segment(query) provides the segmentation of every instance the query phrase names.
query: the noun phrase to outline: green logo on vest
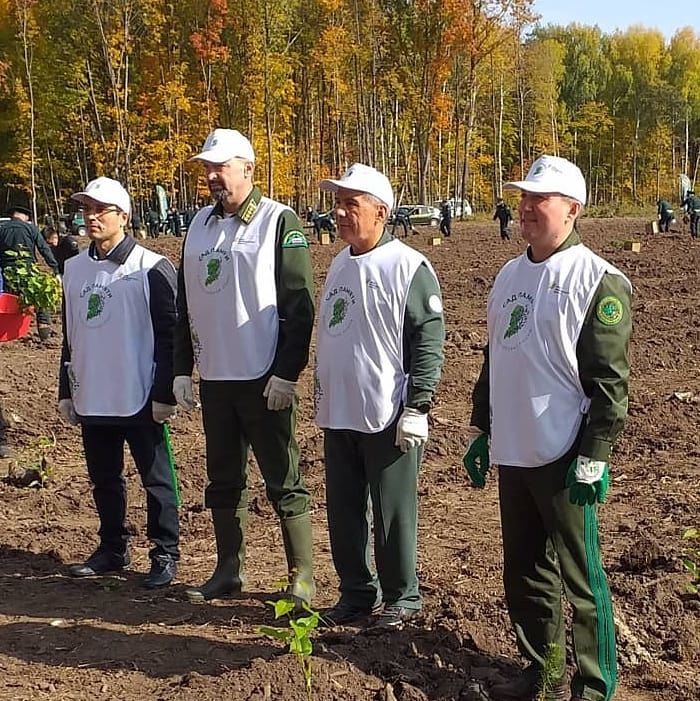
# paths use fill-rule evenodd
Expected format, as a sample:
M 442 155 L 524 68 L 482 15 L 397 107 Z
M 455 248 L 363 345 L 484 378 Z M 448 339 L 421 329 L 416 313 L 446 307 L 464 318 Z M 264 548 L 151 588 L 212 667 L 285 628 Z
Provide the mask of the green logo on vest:
M 504 339 L 510 338 L 518 333 L 523 327 L 527 319 L 528 314 L 524 306 L 520 305 L 516 305 L 511 312 L 509 324 L 505 332 Z
M 341 297 L 334 302 L 332 316 L 329 322 L 329 329 L 342 323 L 345 318 L 347 308 L 347 304 L 345 299 Z
M 607 296 L 600 301 L 596 308 L 596 316 L 601 323 L 607 326 L 613 326 L 620 323 L 624 314 L 622 303 L 616 296 Z
M 93 293 L 88 297 L 87 314 L 86 318 L 88 321 L 99 316 L 104 311 L 104 300 L 99 294 Z
M 294 230 L 287 233 L 284 238 L 282 244 L 282 248 L 295 248 L 299 247 L 304 248 L 308 248 L 308 243 L 303 233 L 298 230 Z
M 221 272 L 221 260 L 218 258 L 211 258 L 207 263 L 207 276 L 205 282 L 205 286 L 209 286 L 218 280 L 220 276 Z

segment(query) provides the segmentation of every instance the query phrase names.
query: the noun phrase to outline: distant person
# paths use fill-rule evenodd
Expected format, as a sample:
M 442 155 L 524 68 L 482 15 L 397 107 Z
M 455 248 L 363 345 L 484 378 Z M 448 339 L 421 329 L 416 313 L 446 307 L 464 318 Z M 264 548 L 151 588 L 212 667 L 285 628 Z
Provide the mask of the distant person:
M 698 238 L 700 226 L 700 197 L 695 194 L 693 190 L 688 190 L 685 198 L 682 204 L 689 219 L 690 227 L 690 233 L 692 238 Z
M 440 232 L 446 237 L 451 236 L 451 232 L 452 212 L 450 204 L 446 201 L 443 200 L 441 206 L 441 215 Z
M 131 224 L 132 234 L 134 238 L 143 238 L 141 228 L 142 230 L 142 221 L 138 211 L 134 210 L 131 216 Z
M 60 236 L 56 229 L 47 227 L 44 236 L 57 262 L 59 274 L 63 275 L 66 260 L 78 254 L 79 250 L 78 242 L 74 236 Z
M 37 228 L 31 221 L 31 213 L 29 209 L 19 206 L 14 206 L 7 212 L 11 220 L 0 223 L 0 268 L 4 271 L 9 267 L 17 265 L 17 256 L 12 254 L 24 250 L 29 254 L 32 263 L 36 262 L 36 254 L 37 248 L 46 263 L 53 272 L 59 274 L 58 264 L 49 246 Z M 38 309 L 36 314 L 37 322 L 37 331 L 41 342 L 49 339 L 52 333 L 50 311 L 43 309 Z M 14 291 L 6 284 L 6 293 Z
M 502 241 L 509 240 L 509 229 L 508 231 L 509 224 L 512 219 L 512 214 L 510 208 L 500 197 L 497 201 L 495 212 L 493 216 L 493 221 L 498 220 L 500 228 L 500 236 Z
M 394 226 L 392 232 L 393 235 L 397 225 L 403 227 L 403 238 L 407 238 L 409 231 L 415 235 L 416 231 L 412 224 L 408 210 L 399 207 L 394 214 Z
M 153 209 L 150 209 L 147 215 L 147 221 L 149 237 L 154 238 L 158 238 L 159 235 L 160 219 L 157 211 Z
M 665 233 L 669 232 L 671 224 L 674 218 L 674 212 L 668 201 L 661 199 L 657 200 L 657 213 L 659 220 L 659 231 Z

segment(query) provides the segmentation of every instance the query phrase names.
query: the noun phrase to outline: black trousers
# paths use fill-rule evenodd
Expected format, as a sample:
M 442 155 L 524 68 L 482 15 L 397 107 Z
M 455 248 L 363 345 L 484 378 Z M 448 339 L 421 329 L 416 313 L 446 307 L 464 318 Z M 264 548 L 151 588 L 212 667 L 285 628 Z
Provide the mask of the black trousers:
M 440 224 L 440 233 L 447 237 L 451 236 L 451 221 L 446 221 L 448 220 L 443 219 Z
M 149 556 L 167 555 L 179 560 L 179 523 L 173 475 L 166 445 L 163 426 L 153 422 L 146 424 L 120 425 L 82 424 L 83 442 L 88 472 L 93 485 L 93 495 L 100 521 L 100 548 L 121 555 L 126 552 L 128 537 L 126 526 L 126 512 L 127 504 L 124 474 L 124 443 L 128 445 L 147 495 L 147 535 L 154 545 Z

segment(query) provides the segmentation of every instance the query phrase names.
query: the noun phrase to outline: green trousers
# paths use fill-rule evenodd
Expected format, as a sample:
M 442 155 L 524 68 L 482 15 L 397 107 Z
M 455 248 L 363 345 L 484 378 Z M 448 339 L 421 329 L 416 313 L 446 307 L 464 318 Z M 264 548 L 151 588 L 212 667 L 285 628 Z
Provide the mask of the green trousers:
M 617 679 L 614 623 L 610 596 L 599 548 L 596 506 L 571 505 L 565 479 L 569 464 L 576 457 L 574 451 L 560 461 L 538 468 L 501 467 L 499 471 L 499 491 L 504 553 L 504 584 L 509 614 L 515 630 L 520 651 L 530 661 L 542 666 L 548 644 L 555 643 L 565 650 L 565 634 L 561 602 L 562 588 L 573 609 L 573 647 L 577 670 L 572 681 L 572 694 L 590 701 L 607 701 L 613 696 Z
M 295 439 L 296 415 L 296 399 L 290 408 L 280 411 L 267 410 L 267 401 L 262 395 L 267 380 L 267 376 L 256 380 L 244 381 L 200 381 L 200 390 L 206 446 L 206 458 L 208 482 L 205 492 L 205 507 L 237 510 L 247 505 L 247 462 L 249 445 L 252 448 L 265 483 L 267 496 L 281 519 L 288 519 L 308 512 L 310 501 L 309 493 L 299 473 L 299 450 Z
M 335 568 L 340 580 L 341 602 L 366 609 L 381 601 L 388 605 L 397 605 L 412 609 L 421 609 L 421 603 L 416 570 L 417 526 L 417 481 L 422 449 L 413 449 L 404 454 L 394 444 L 396 426 L 396 421 L 384 431 L 374 434 L 345 430 L 325 430 L 325 448 L 327 513 L 332 554 Z M 374 528 L 374 554 L 377 573 L 372 572 L 369 530 L 368 496 L 371 504 Z

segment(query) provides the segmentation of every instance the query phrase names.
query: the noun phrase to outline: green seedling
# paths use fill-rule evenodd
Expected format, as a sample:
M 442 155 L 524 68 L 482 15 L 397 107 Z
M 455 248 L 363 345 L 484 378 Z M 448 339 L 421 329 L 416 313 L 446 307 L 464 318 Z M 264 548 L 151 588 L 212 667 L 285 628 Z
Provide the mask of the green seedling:
M 565 655 L 561 646 L 555 643 L 548 643 L 547 650 L 544 659 L 544 663 L 540 671 L 536 701 L 546 701 L 547 695 L 554 690 L 556 686 L 560 684 L 562 679 L 562 673 L 565 663 Z
M 261 634 L 286 643 L 289 647 L 289 652 L 296 656 L 300 664 L 304 678 L 307 698 L 312 701 L 312 662 L 311 657 L 313 650 L 311 635 L 318 625 L 320 620 L 320 613 L 315 611 L 304 602 L 301 603 L 301 607 L 308 615 L 300 616 L 294 615 L 299 609 L 299 602 L 290 597 L 283 596 L 276 601 L 265 601 L 273 608 L 276 621 L 286 616 L 288 624 L 288 628 L 280 628 L 269 626 L 261 626 L 257 629 Z M 286 579 L 276 583 L 279 588 L 285 590 L 290 582 Z
M 61 284 L 55 275 L 45 271 L 33 261 L 28 251 L 24 250 L 17 251 L 7 250 L 5 254 L 16 259 L 15 263 L 4 268 L 3 273 L 7 289 L 19 297 L 19 304 L 23 311 L 31 309 L 43 309 L 54 312 L 60 307 L 62 293 Z
M 686 530 L 683 535 L 683 539 L 690 542 L 690 546 L 683 551 L 683 566 L 691 575 L 692 579 L 687 585 L 687 590 L 693 594 L 700 594 L 700 529 L 693 527 Z

